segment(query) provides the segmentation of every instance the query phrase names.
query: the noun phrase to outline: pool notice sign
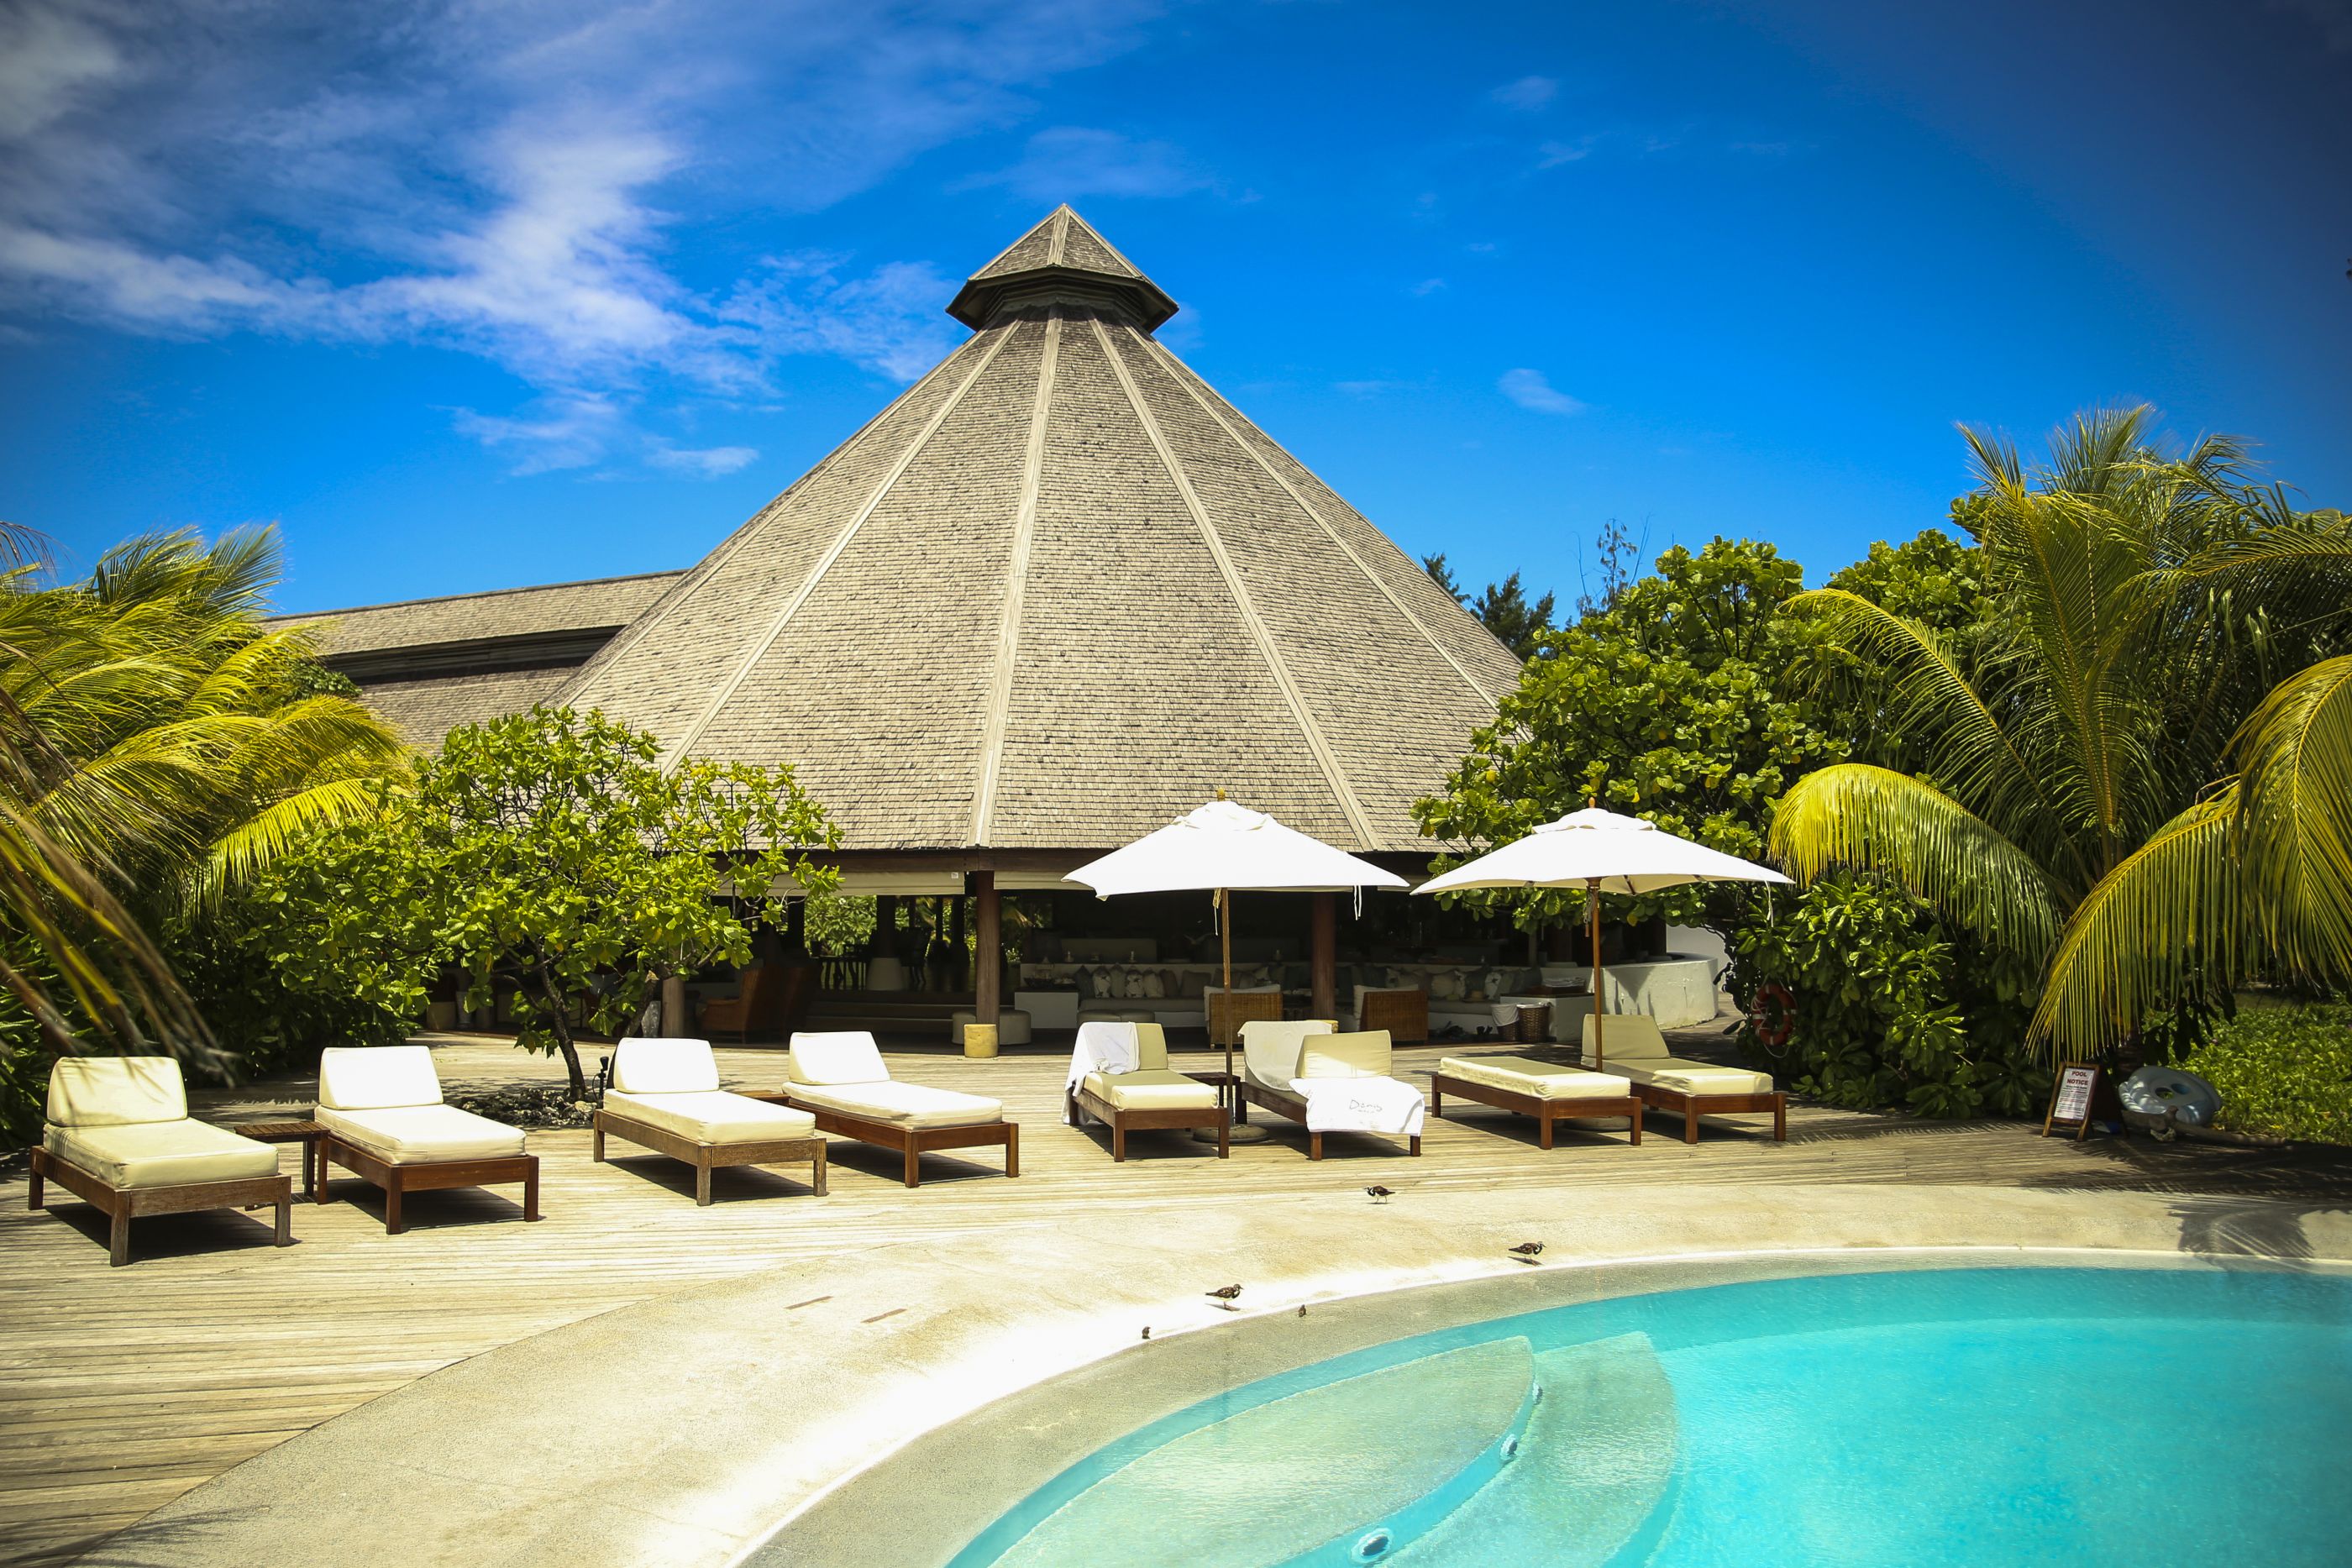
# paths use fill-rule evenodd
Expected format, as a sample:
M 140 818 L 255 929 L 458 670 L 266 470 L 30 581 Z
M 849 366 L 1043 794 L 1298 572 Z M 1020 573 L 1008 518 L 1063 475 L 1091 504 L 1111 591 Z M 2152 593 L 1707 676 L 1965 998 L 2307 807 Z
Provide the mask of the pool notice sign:
M 2100 1074 L 2097 1066 L 2085 1063 L 2063 1063 L 2053 1087 L 2053 1096 L 2042 1135 L 2048 1136 L 2053 1129 L 2070 1130 L 2078 1142 L 2085 1135 L 2091 1118 L 2093 1100 Z

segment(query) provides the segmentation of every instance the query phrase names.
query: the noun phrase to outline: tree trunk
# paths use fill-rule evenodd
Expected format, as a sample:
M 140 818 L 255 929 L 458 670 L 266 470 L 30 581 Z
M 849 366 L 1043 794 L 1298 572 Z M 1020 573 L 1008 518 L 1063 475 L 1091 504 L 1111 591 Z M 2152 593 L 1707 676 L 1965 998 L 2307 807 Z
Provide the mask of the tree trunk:
M 579 1055 L 572 1038 L 567 997 L 558 988 L 551 972 L 542 965 L 539 975 L 541 998 L 567 1070 L 571 1094 L 575 1101 L 587 1098 L 587 1088 Z

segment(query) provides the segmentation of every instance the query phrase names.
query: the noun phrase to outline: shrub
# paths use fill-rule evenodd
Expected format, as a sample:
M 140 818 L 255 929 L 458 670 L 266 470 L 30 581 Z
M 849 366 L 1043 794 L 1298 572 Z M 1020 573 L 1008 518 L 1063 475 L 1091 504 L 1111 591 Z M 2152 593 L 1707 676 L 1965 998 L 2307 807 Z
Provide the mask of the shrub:
M 2352 1006 L 2337 1005 L 2250 1008 L 2221 1025 L 2190 1054 L 2184 1067 L 2211 1082 L 2223 1099 L 2220 1124 L 2228 1129 L 2352 1145 Z

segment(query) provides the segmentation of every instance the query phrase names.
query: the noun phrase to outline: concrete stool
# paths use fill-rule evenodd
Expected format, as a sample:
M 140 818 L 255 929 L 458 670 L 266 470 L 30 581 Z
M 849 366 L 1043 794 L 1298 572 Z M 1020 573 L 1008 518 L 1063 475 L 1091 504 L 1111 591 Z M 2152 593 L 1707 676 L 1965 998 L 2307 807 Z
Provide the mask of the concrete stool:
M 1030 1015 L 1024 1011 L 1005 1009 L 997 1014 L 999 1048 L 1030 1043 L 1032 1037 Z M 965 1026 L 976 1021 L 976 1011 L 970 1009 L 957 1010 L 951 1015 L 950 1041 L 960 1046 L 963 1043 Z

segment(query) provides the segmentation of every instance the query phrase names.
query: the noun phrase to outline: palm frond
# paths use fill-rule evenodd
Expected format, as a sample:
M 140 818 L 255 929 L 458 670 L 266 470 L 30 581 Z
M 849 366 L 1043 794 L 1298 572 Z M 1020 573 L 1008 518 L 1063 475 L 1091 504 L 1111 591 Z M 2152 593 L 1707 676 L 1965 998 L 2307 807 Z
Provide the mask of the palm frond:
M 2036 958 L 2047 952 L 2060 927 L 2063 904 L 2045 870 L 2001 832 L 1947 794 L 1908 775 L 1863 764 L 1838 764 L 1807 775 L 1782 796 L 1770 828 L 1771 853 L 1802 883 L 1842 866 L 1889 875 L 1950 921 L 1995 945 Z
M 2278 686 L 2247 721 L 2239 741 L 2243 870 L 2252 914 L 2269 956 L 2294 976 L 2323 984 L 2352 982 L 2352 655 L 2314 664 Z

